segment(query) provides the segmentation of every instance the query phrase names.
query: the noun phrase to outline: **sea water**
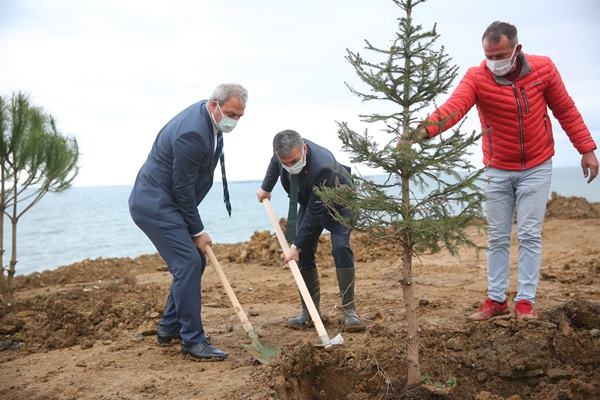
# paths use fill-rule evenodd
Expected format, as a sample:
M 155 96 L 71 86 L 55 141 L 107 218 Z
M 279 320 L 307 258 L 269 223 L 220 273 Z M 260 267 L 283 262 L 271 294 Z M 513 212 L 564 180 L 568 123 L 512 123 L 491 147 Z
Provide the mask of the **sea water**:
M 107 186 L 103 187 L 73 187 L 61 193 L 49 193 L 36 205 L 24 214 L 17 227 L 17 274 L 24 274 L 58 267 L 88 258 L 133 257 L 143 254 L 156 252 L 154 246 L 139 228 L 133 223 L 128 210 L 128 199 L 132 186 Z M 269 230 L 272 225 L 262 204 L 258 202 L 255 193 L 261 182 L 257 181 L 231 182 L 228 185 L 232 207 L 232 217 L 228 216 L 223 199 L 222 184 L 216 181 L 213 187 L 199 207 L 199 211 L 207 232 L 215 243 L 234 243 L 248 240 L 255 230 Z M 288 197 L 278 184 L 273 191 L 271 203 L 278 217 L 287 217 Z M 10 258 L 10 228 L 6 220 L 4 245 L 6 250 L 4 257 L 5 266 Z

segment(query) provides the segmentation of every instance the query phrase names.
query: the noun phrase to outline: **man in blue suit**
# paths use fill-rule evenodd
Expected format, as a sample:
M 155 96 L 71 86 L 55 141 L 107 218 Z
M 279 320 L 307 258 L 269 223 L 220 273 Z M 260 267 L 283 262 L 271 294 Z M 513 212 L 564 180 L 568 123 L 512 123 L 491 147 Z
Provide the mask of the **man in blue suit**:
M 314 191 L 318 186 L 352 185 L 349 167 L 339 164 L 330 151 L 308 140 L 303 140 L 299 134 L 292 130 L 284 130 L 275 136 L 273 142 L 274 153 L 261 186 L 257 191 L 257 197 L 260 203 L 265 198 L 270 198 L 270 193 L 279 178 L 290 199 L 290 211 L 286 236 L 292 244 L 290 250 L 283 255 L 285 263 L 293 259 L 298 261 L 300 271 L 317 309 L 319 309 L 320 297 L 319 275 L 317 269 L 315 256 L 319 238 L 323 229 L 327 229 L 331 236 L 332 250 L 341 297 L 343 314 L 343 328 L 347 331 L 361 331 L 365 329 L 356 312 L 354 296 L 355 280 L 355 271 L 352 250 L 349 243 L 350 231 L 339 222 L 335 220 Z M 301 311 L 299 316 L 289 318 L 287 325 L 292 328 L 303 328 L 309 325 L 310 317 L 306 305 L 301 298 Z M 300 204 L 295 225 L 296 211 L 296 201 Z M 342 214 L 347 211 L 339 210 Z
M 138 227 L 148 236 L 166 263 L 173 278 L 165 309 L 157 331 L 158 342 L 162 345 L 169 345 L 173 339 L 180 338 L 182 353 L 198 360 L 206 359 L 223 360 L 229 355 L 208 342 L 201 322 L 201 277 L 206 264 L 205 251 L 212 243 L 199 214 L 198 206 L 212 186 L 214 171 L 220 159 L 226 209 L 231 214 L 225 175 L 223 144 L 223 132 L 230 132 L 244 113 L 247 97 L 247 90 L 238 84 L 222 84 L 216 88 L 210 98 L 192 105 L 179 113 L 161 129 L 144 164 L 139 172 L 129 199 L 130 214 Z

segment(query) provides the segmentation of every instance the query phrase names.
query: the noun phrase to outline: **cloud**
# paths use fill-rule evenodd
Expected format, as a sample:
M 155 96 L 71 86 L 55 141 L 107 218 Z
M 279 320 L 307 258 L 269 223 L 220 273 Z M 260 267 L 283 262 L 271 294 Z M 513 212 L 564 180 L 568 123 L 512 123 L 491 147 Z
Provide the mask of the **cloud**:
M 163 1 L 69 0 L 8 0 L 0 3 L 0 85 L 5 95 L 16 89 L 30 92 L 35 103 L 42 105 L 57 118 L 60 130 L 78 139 L 82 155 L 78 185 L 131 184 L 158 131 L 175 114 L 192 103 L 207 97 L 217 83 L 235 81 L 244 84 L 250 91 L 247 112 L 234 132 L 226 138 L 228 177 L 232 179 L 261 179 L 269 159 L 271 138 L 278 130 L 292 128 L 333 150 L 340 159 L 347 160 L 337 139 L 335 121 L 348 120 L 360 131 L 362 126 L 357 116 L 375 106 L 362 103 L 347 90 L 344 81 L 361 86 L 351 66 L 344 58 L 346 48 L 363 51 L 365 37 L 378 46 L 385 46 L 393 38 L 400 10 L 390 1 L 368 2 L 356 0 L 309 0 L 301 2 L 257 1 Z M 599 55 L 589 47 L 590 38 L 600 37 L 600 30 L 595 20 L 600 7 L 595 1 L 504 1 L 502 9 L 476 0 L 429 1 L 416 9 L 415 19 L 428 29 L 437 21 L 441 40 L 463 73 L 469 65 L 478 64 L 482 57 L 480 43 L 481 32 L 494 18 L 516 22 L 525 50 L 552 56 L 559 67 L 573 98 L 593 131 L 600 132 L 600 122 L 595 112 L 599 105 L 600 82 Z M 577 165 L 579 156 L 568 143 L 558 142 L 566 164 Z M 478 127 L 475 115 L 470 123 Z

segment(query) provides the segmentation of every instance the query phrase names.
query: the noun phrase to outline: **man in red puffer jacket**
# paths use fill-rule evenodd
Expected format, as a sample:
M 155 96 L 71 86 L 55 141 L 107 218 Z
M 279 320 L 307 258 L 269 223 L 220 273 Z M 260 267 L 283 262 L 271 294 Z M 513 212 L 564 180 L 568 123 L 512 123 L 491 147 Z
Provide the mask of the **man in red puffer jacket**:
M 486 215 L 488 226 L 488 297 L 478 311 L 468 318 L 475 320 L 484 320 L 509 313 L 506 297 L 509 273 L 509 254 L 512 224 L 516 207 L 519 245 L 518 291 L 515 300 L 515 315 L 517 319 L 536 319 L 533 309 L 541 261 L 541 233 L 550 185 L 554 142 L 548 108 L 552 111 L 578 152 L 582 155 L 581 162 L 584 177 L 590 182 L 598 175 L 599 164 L 594 152 L 596 145 L 580 114 L 568 93 L 554 64 L 549 57 L 524 54 L 518 40 L 516 27 L 508 23 L 496 21 L 487 28 L 482 37 L 482 43 L 486 59 L 477 67 L 470 68 L 450 98 L 429 117 L 419 130 L 421 138 L 430 138 L 452 127 L 476 104 L 483 132 L 482 141 L 486 180 Z

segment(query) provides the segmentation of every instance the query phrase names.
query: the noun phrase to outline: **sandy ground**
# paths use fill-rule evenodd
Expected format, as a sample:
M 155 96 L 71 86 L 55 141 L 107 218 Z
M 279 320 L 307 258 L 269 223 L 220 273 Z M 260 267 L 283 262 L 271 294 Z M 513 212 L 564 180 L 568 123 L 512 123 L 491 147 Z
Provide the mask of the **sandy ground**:
M 87 260 L 55 270 L 18 277 L 17 306 L 0 306 L 0 399 L 53 399 L 389 399 L 600 399 L 600 207 L 578 199 L 557 199 L 550 204 L 543 234 L 543 260 L 536 308 L 540 313 L 540 320 L 528 322 L 516 321 L 509 316 L 477 323 L 465 319 L 486 297 L 486 255 L 465 248 L 458 257 L 444 253 L 422 257 L 414 267 L 421 337 L 420 357 L 424 386 L 407 391 L 405 387 L 406 329 L 398 266 L 393 245 L 358 236 L 352 238 L 357 260 L 357 305 L 368 330 L 362 333 L 342 333 L 346 343 L 329 351 L 313 346 L 319 342 L 314 329 L 299 331 L 285 328 L 285 320 L 298 310 L 298 295 L 290 271 L 277 261 L 277 241 L 267 232 L 257 232 L 248 243 L 216 246 L 215 251 L 243 307 L 265 343 L 282 345 L 282 353 L 271 366 L 260 365 L 242 346 L 249 343 L 212 266 L 208 265 L 203 278 L 203 322 L 212 342 L 231 354 L 224 362 L 194 362 L 181 356 L 178 342 L 170 347 L 157 347 L 154 335 L 170 283 L 170 276 L 158 255 L 119 259 Z M 331 336 L 339 331 L 338 290 L 325 236 L 319 251 L 323 311 L 327 319 L 325 326 Z M 515 295 L 517 240 L 513 238 L 509 300 Z M 486 245 L 485 233 L 472 232 L 478 245 Z

